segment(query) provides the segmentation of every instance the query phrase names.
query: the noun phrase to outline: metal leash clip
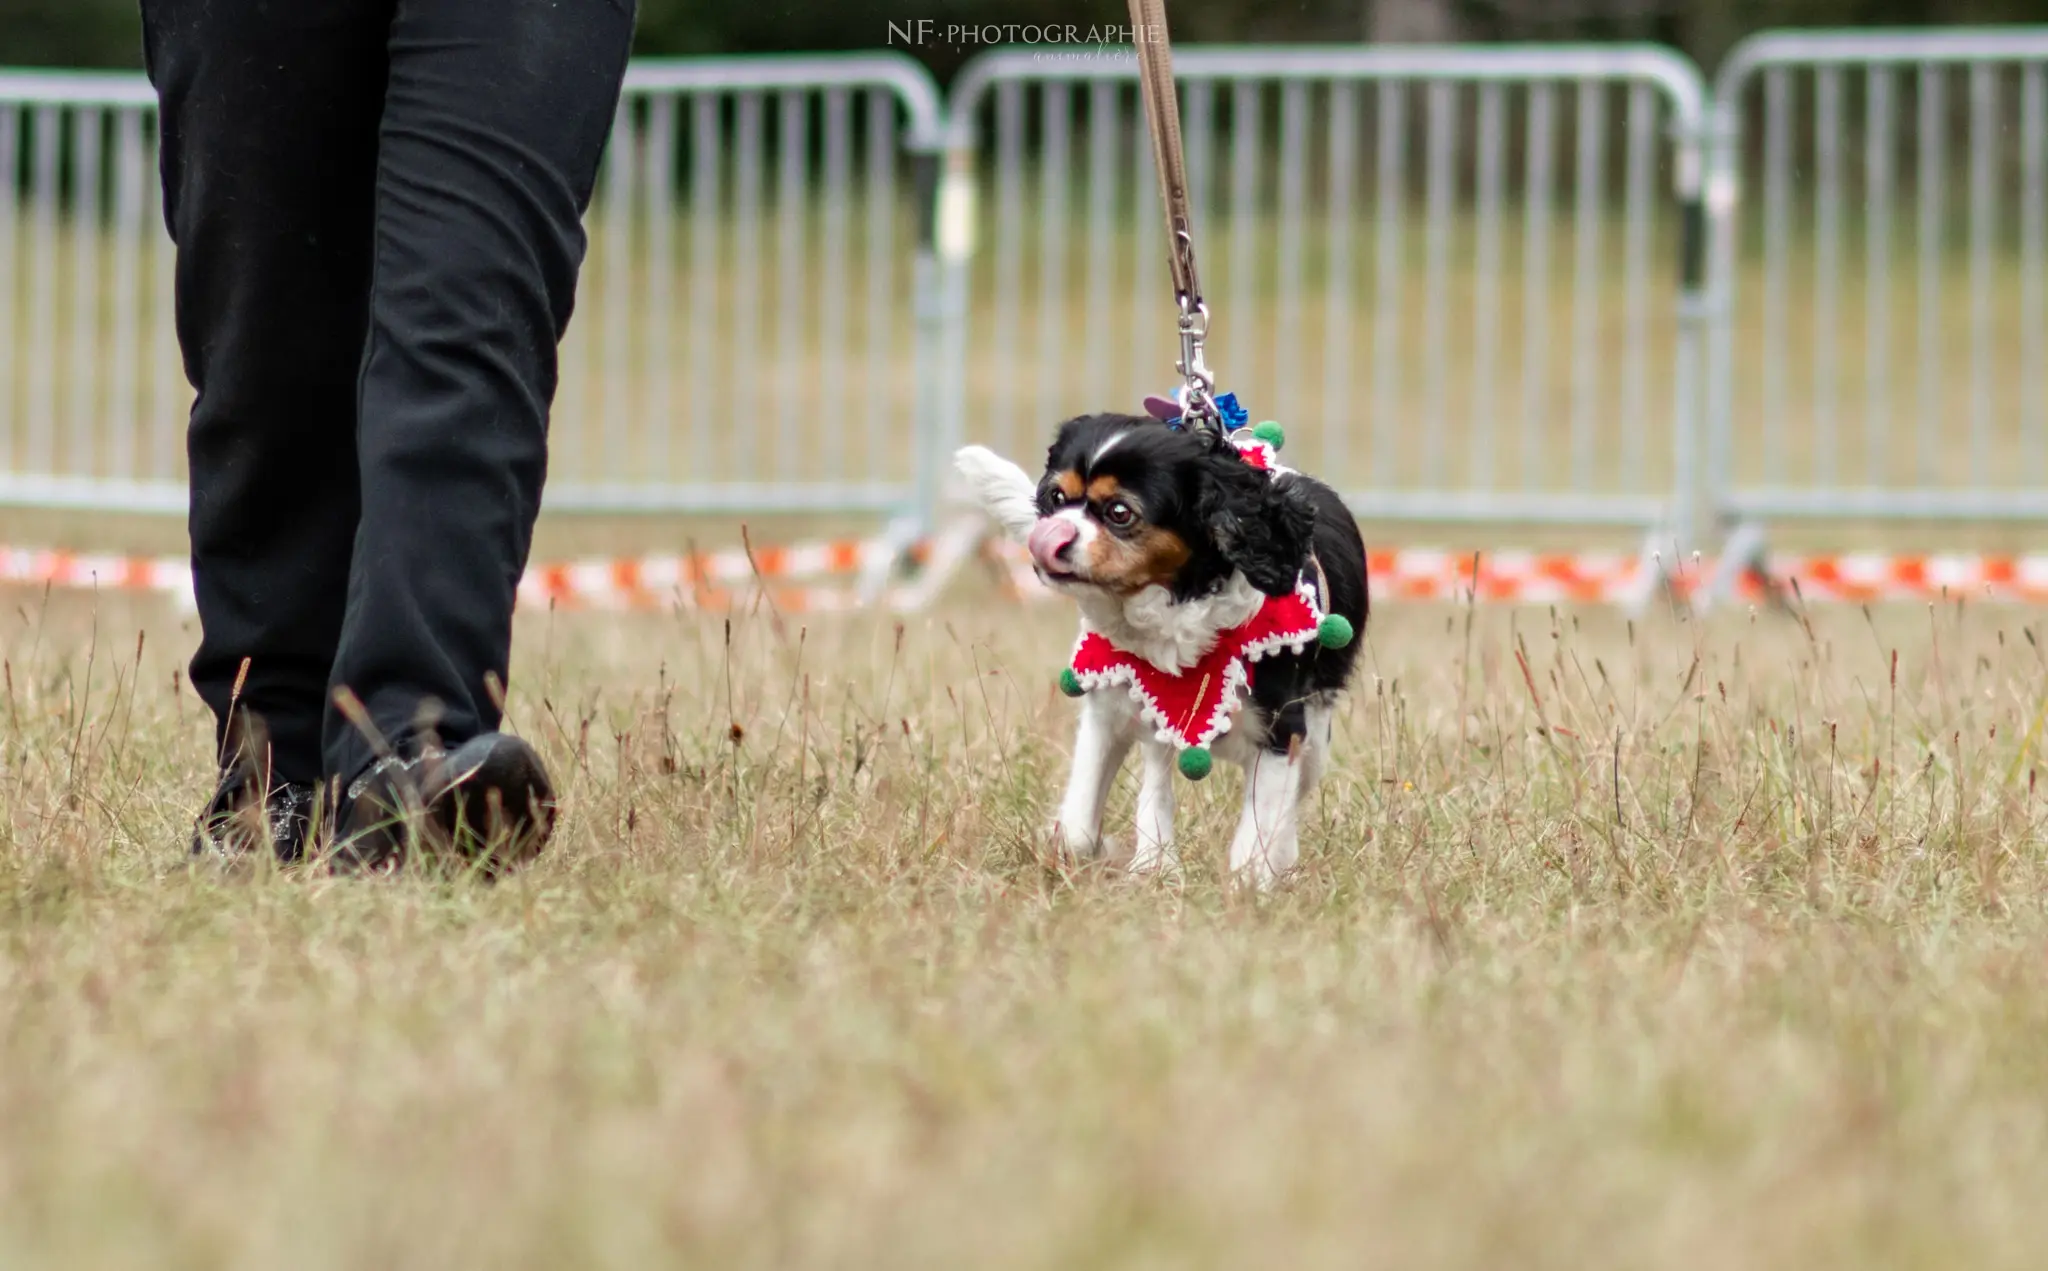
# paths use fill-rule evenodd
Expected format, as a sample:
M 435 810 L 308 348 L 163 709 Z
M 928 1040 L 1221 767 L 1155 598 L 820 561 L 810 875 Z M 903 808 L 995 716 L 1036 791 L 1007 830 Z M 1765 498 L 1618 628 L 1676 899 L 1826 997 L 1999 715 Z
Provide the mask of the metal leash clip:
M 1186 427 L 1205 428 L 1219 436 L 1225 431 L 1215 399 L 1216 378 L 1205 362 L 1204 348 L 1211 315 L 1201 293 L 1193 243 L 1191 212 L 1163 0 L 1129 0 L 1139 66 L 1140 91 L 1151 135 L 1170 248 L 1169 267 L 1177 303 L 1180 356 L 1178 367 L 1184 381 L 1178 400 Z
M 1184 381 L 1180 403 L 1185 421 L 1220 428 L 1221 420 L 1214 398 L 1216 380 L 1206 363 L 1204 353 L 1209 321 L 1209 311 L 1206 305 L 1183 294 L 1179 299 L 1178 327 L 1181 349 L 1178 366 Z

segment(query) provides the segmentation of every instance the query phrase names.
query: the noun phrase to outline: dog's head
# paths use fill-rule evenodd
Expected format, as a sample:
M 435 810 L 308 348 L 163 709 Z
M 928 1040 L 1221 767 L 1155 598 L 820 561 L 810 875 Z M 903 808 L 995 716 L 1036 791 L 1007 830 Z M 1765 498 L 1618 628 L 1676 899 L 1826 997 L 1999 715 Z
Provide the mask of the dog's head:
M 1299 492 L 1246 462 L 1230 443 L 1210 432 L 1178 430 L 1144 416 L 1104 414 L 1069 419 L 1058 432 L 1037 491 L 1038 520 L 1029 533 L 1030 552 L 1041 576 L 1058 588 L 1091 588 L 1126 597 L 1154 585 L 1166 587 L 1177 600 L 1209 595 L 1239 571 L 1261 593 L 1280 596 L 1293 588 L 1310 552 L 1315 510 Z

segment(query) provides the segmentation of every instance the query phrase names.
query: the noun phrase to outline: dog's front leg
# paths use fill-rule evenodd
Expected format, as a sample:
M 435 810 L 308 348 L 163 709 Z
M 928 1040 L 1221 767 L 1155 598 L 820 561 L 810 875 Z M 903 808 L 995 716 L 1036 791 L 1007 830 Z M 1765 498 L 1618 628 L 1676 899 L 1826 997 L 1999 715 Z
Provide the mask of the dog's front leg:
M 1313 792 L 1328 769 L 1333 739 L 1334 705 L 1328 699 L 1309 704 L 1305 709 L 1305 730 L 1302 736 L 1301 771 L 1299 797 L 1305 802 Z
M 1174 840 L 1175 801 L 1173 783 L 1176 753 L 1172 746 L 1148 738 L 1141 746 L 1141 779 L 1137 802 L 1134 854 L 1129 866 L 1132 873 L 1151 873 L 1177 868 L 1178 860 Z
M 1262 747 L 1248 764 L 1243 814 L 1231 847 L 1230 868 L 1234 879 L 1263 889 L 1294 867 L 1298 854 L 1298 816 L 1303 772 L 1300 756 Z
M 1100 692 L 1087 694 L 1082 703 L 1069 781 L 1059 809 L 1057 832 L 1068 855 L 1080 860 L 1094 860 L 1103 853 L 1102 819 L 1111 783 L 1135 739 L 1135 720 L 1120 695 Z

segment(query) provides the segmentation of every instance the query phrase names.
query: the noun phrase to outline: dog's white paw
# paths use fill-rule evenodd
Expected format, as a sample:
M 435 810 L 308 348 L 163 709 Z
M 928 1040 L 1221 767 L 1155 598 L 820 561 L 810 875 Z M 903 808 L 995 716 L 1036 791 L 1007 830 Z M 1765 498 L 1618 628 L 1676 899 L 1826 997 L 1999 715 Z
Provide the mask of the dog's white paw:
M 1114 860 L 1117 854 L 1117 842 L 1113 837 L 1099 833 L 1092 834 L 1055 825 L 1052 835 L 1063 857 L 1073 864 L 1091 864 Z

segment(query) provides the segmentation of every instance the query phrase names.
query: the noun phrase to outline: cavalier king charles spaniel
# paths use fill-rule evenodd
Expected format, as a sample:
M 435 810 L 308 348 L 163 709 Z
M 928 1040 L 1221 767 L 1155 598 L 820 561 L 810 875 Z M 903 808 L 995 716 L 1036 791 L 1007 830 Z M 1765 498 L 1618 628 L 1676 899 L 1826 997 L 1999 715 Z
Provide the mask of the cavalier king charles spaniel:
M 1134 745 L 1142 755 L 1131 871 L 1149 872 L 1176 867 L 1173 775 L 1206 776 L 1212 753 L 1246 770 L 1243 810 L 1228 858 L 1234 880 L 1265 888 L 1297 863 L 1299 809 L 1328 766 L 1335 704 L 1353 673 L 1368 608 L 1365 550 L 1356 521 L 1333 488 L 1278 463 L 1278 440 L 1266 426 L 1229 432 L 1140 415 L 1098 414 L 1074 418 L 1060 426 L 1039 481 L 984 447 L 966 447 L 956 466 L 1000 526 L 1027 546 L 1039 578 L 1079 606 L 1082 634 L 1061 685 L 1081 700 L 1079 731 L 1055 832 L 1065 850 L 1079 860 L 1105 856 L 1102 822 L 1111 781 Z

